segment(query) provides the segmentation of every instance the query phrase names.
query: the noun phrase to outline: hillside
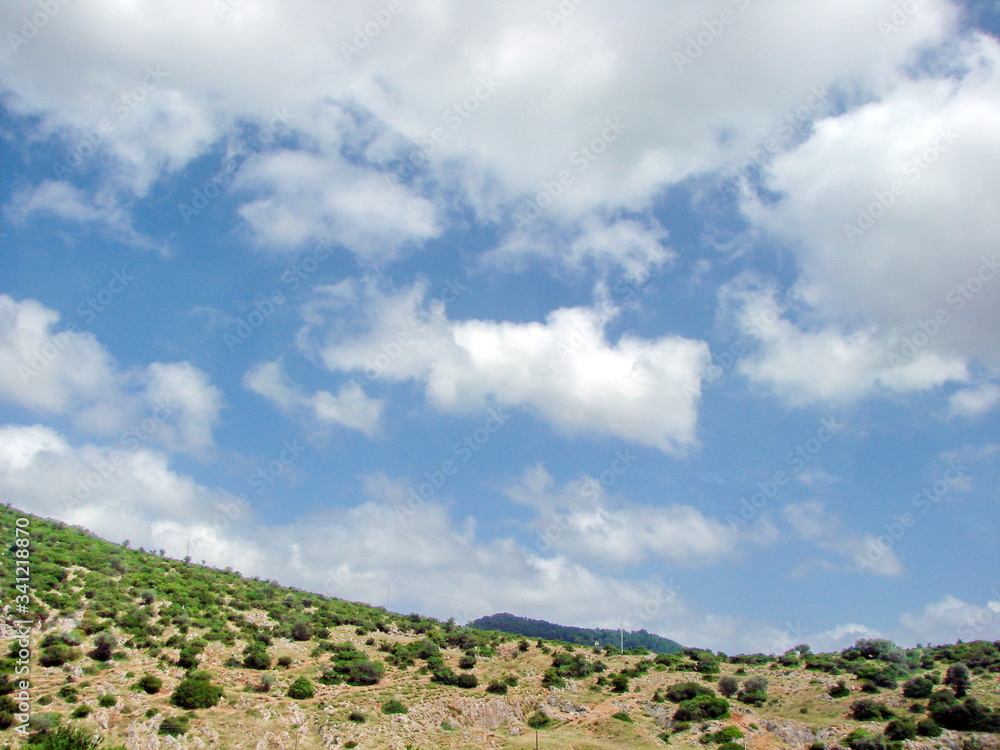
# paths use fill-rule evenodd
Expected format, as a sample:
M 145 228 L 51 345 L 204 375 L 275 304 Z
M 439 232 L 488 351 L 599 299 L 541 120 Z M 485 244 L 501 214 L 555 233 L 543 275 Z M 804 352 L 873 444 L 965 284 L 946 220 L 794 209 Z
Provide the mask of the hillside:
M 810 654 L 806 648 L 777 657 L 758 655 L 730 657 L 689 648 L 674 654 L 621 654 L 612 647 L 595 648 L 539 642 L 339 600 L 108 543 L 87 532 L 0 506 L 0 586 L 4 608 L 0 693 L 0 746 L 25 747 L 22 734 L 31 729 L 35 748 L 69 750 L 94 746 L 80 738 L 101 736 L 99 747 L 309 750 L 321 748 L 489 748 L 509 750 L 534 747 L 536 728 L 540 747 L 597 750 L 664 747 L 769 750 L 780 747 L 879 750 L 892 745 L 883 735 L 906 739 L 907 750 L 1000 748 L 1000 643 L 977 642 L 902 651 L 886 641 L 863 641 L 839 654 Z M 15 560 L 30 561 L 30 581 L 17 588 Z M 22 727 L 22 702 L 30 704 L 30 728 Z M 31 621 L 25 635 L 18 638 L 18 619 Z
M 603 646 L 620 646 L 626 650 L 645 649 L 654 653 L 676 653 L 682 650 L 682 646 L 677 642 L 643 630 L 624 632 L 622 640 L 619 631 L 607 629 L 591 629 L 553 624 L 546 621 L 516 616 L 508 613 L 500 613 L 479 618 L 468 623 L 473 627 L 533 638 L 539 638 L 592 647 L 596 642 Z

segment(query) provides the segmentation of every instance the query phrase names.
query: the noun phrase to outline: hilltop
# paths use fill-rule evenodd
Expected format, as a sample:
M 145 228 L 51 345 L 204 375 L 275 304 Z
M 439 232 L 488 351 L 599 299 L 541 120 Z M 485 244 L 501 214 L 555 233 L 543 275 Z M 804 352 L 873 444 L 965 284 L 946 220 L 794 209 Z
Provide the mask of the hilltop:
M 612 646 L 586 647 L 483 630 L 328 597 L 107 542 L 82 529 L 30 516 L 0 505 L 0 589 L 5 607 L 0 682 L 0 746 L 22 747 L 20 669 L 29 671 L 30 730 L 38 748 L 69 750 L 94 747 L 263 749 L 376 748 L 487 748 L 510 750 L 534 747 L 537 729 L 540 747 L 597 750 L 664 747 L 769 750 L 782 747 L 884 750 L 905 741 L 907 750 L 1000 748 L 1000 642 L 975 642 L 902 650 L 887 641 L 867 640 L 836 654 L 812 654 L 805 644 L 785 654 L 728 656 L 687 647 L 676 653 L 620 652 Z M 18 589 L 14 561 L 30 559 L 30 582 Z M 31 621 L 25 637 L 17 638 L 18 618 Z M 19 595 L 28 612 L 16 614 Z
M 654 653 L 678 653 L 684 648 L 677 642 L 658 635 L 649 633 L 645 630 L 627 631 L 621 634 L 617 630 L 603 629 L 592 629 L 554 624 L 546 621 L 517 616 L 509 613 L 500 613 L 479 618 L 468 623 L 473 627 L 533 638 L 539 638 L 592 647 L 595 643 L 605 646 L 619 646 L 625 650 L 644 649 Z

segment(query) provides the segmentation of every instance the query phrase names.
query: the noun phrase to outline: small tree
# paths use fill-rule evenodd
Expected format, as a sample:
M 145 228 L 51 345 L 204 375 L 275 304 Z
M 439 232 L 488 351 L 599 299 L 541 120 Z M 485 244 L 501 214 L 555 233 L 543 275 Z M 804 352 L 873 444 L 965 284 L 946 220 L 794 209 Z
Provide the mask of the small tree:
M 96 635 L 94 641 L 95 646 L 88 656 L 98 661 L 108 661 L 113 657 L 114 651 L 118 644 L 113 634 L 107 631 L 103 631 Z
M 390 699 L 382 704 L 382 710 L 383 714 L 404 714 L 408 713 L 408 709 L 403 702 L 397 699 Z
M 965 697 L 972 683 L 970 671 L 966 665 L 962 663 L 957 663 L 948 667 L 943 683 L 953 688 L 956 697 L 961 698 Z
M 736 694 L 739 689 L 739 682 L 735 677 L 729 676 L 723 676 L 718 680 L 719 691 L 724 697 L 729 698 Z
M 287 693 L 288 697 L 298 700 L 309 699 L 314 696 L 314 688 L 311 682 L 306 677 L 300 677 L 289 686 Z

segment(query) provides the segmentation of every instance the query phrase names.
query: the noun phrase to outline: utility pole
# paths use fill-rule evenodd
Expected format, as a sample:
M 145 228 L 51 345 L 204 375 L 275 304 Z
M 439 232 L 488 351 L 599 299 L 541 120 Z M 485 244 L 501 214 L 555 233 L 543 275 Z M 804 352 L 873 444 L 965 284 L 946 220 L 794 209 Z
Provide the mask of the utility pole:
M 622 653 L 624 652 L 623 641 L 623 618 L 620 618 L 620 649 Z

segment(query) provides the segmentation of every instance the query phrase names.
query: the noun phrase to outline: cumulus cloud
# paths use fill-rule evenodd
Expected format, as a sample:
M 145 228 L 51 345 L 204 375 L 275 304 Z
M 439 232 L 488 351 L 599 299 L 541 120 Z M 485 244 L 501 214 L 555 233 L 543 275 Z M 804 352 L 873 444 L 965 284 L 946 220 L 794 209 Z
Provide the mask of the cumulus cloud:
M 840 517 L 826 511 L 824 504 L 817 500 L 787 504 L 782 510 L 782 515 L 801 539 L 814 542 L 819 549 L 844 557 L 849 561 L 849 565 L 841 565 L 839 569 L 856 571 L 881 576 L 900 576 L 904 570 L 903 565 L 891 547 L 887 548 L 876 536 L 842 529 Z M 830 568 L 831 566 L 820 561 L 819 567 Z M 804 573 L 813 565 L 800 569 L 799 574 Z
M 961 357 L 936 353 L 929 348 L 915 348 L 897 335 L 885 333 L 874 326 L 849 330 L 835 323 L 821 322 L 808 326 L 793 322 L 779 303 L 773 290 L 737 285 L 724 290 L 723 297 L 734 310 L 734 319 L 741 332 L 758 347 L 740 362 L 737 369 L 751 380 L 769 388 L 789 403 L 798 406 L 816 403 L 843 403 L 880 393 L 911 393 L 929 390 L 949 383 L 966 381 L 969 376 L 968 366 Z
M 993 410 L 1000 402 L 1000 386 L 993 383 L 988 383 L 961 390 L 953 394 L 949 398 L 950 415 L 954 417 L 974 418 L 985 414 Z
M 740 537 L 734 527 L 704 515 L 694 507 L 682 504 L 655 506 L 632 504 L 609 496 L 600 480 L 586 475 L 557 488 L 551 476 L 540 463 L 528 470 L 504 492 L 516 502 L 530 506 L 539 512 L 532 524 L 536 534 L 535 547 L 541 551 L 554 550 L 575 560 L 605 562 L 620 565 L 632 565 L 651 559 L 661 559 L 688 566 L 710 565 L 735 555 Z M 627 450 L 615 459 L 614 465 L 623 475 L 635 458 Z
M 78 428 L 105 436 L 125 430 L 136 430 L 154 413 L 159 423 L 154 440 L 171 450 L 202 455 L 214 448 L 212 432 L 223 404 L 222 393 L 211 384 L 208 377 L 190 363 L 153 363 L 146 367 L 127 372 L 120 370 L 112 357 L 91 334 L 77 330 L 75 323 L 59 330 L 59 314 L 32 299 L 17 301 L 7 295 L 0 295 L 0 360 L 5 364 L 0 370 L 0 399 L 42 414 L 70 414 Z
M 259 364 L 246 373 L 243 380 L 244 387 L 269 400 L 285 412 L 304 410 L 319 422 L 330 422 L 357 430 L 371 438 L 378 433 L 384 405 L 382 400 L 368 397 L 361 385 L 355 381 L 345 383 L 335 395 L 327 391 L 318 391 L 310 396 L 290 381 L 279 360 Z
M 736 164 L 773 134 L 775 121 L 808 100 L 815 88 L 844 84 L 871 97 L 891 89 L 920 52 L 951 37 L 956 27 L 956 8 L 946 0 L 929 0 L 891 35 L 877 31 L 894 11 L 890 0 L 827 0 L 806 6 L 787 0 L 764 6 L 726 2 L 657 6 L 635 0 L 613 8 L 587 4 L 566 15 L 554 1 L 476 10 L 457 0 L 413 5 L 395 15 L 362 50 L 350 51 L 361 30 L 384 5 L 374 0 L 358 0 L 332 5 L 313 0 L 221 6 L 181 0 L 166 7 L 144 0 L 124 15 L 109 14 L 102 3 L 64 5 L 43 31 L 14 46 L 0 78 L 13 111 L 35 118 L 41 136 L 58 135 L 66 142 L 66 164 L 100 166 L 116 186 L 143 196 L 159 178 L 176 174 L 249 126 L 267 127 L 275 110 L 289 112 L 281 134 L 250 147 L 256 154 L 239 178 L 256 192 L 243 196 L 245 217 L 263 244 L 292 244 L 331 226 L 366 256 L 378 245 L 436 236 L 435 213 L 409 186 L 449 208 L 457 197 L 486 221 L 500 221 L 568 174 L 563 190 L 547 212 L 557 222 L 609 207 L 646 213 L 663 187 Z M 685 64 L 692 41 L 725 12 L 736 13 L 721 35 Z M 16 29 L 38 8 L 29 0 L 12 0 L 0 10 L 6 28 Z M 333 106 L 357 116 L 365 135 L 353 139 L 330 123 Z M 377 180 L 386 175 L 407 188 L 391 192 Z M 281 153 L 292 142 L 308 145 L 308 153 Z M 332 176 L 352 188 L 332 187 Z
M 330 370 L 360 373 L 390 381 L 413 380 L 423 384 L 429 404 L 444 412 L 469 413 L 486 408 L 492 401 L 527 408 L 563 433 L 613 436 L 673 453 L 696 444 L 697 410 L 701 380 L 709 359 L 706 343 L 672 335 L 650 340 L 623 334 L 616 343 L 609 341 L 604 330 L 617 311 L 608 305 L 599 309 L 565 308 L 551 312 L 543 322 L 517 323 L 480 320 L 451 321 L 441 304 L 426 304 L 426 288 L 420 283 L 394 295 L 384 295 L 369 284 L 364 290 L 338 287 L 337 298 L 361 295 L 365 302 L 363 331 L 346 330 L 343 318 L 312 324 L 300 336 Z
M 783 240 L 797 258 L 803 272 L 798 283 L 802 295 L 831 327 L 871 327 L 898 352 L 916 352 L 909 363 L 923 371 L 914 384 L 954 380 L 962 363 L 981 362 L 992 369 L 1000 366 L 995 342 L 1000 334 L 1000 259 L 997 254 L 1000 217 L 981 208 L 1000 202 L 1000 181 L 991 166 L 1000 155 L 1000 43 L 987 35 L 976 35 L 957 46 L 941 67 L 958 75 L 930 73 L 899 84 L 877 100 L 817 122 L 811 137 L 796 147 L 773 158 L 763 182 L 775 200 L 746 199 L 743 209 L 756 226 Z M 843 354 L 847 374 L 856 371 L 867 350 L 856 346 Z M 866 380 L 885 380 L 884 368 L 863 367 Z M 798 336 L 799 349 L 807 343 Z

